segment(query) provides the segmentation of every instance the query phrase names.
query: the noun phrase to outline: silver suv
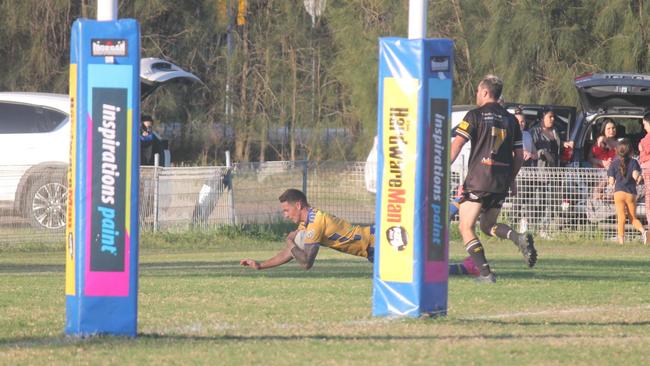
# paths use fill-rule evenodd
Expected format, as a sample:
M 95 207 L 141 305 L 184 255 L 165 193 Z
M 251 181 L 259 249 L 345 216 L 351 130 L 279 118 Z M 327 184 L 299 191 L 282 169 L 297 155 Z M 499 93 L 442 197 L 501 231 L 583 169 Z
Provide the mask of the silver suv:
M 601 73 L 599 74 L 586 74 L 575 78 L 575 85 L 580 98 L 582 112 L 578 115 L 572 137 L 576 145 L 575 165 L 590 166 L 587 159 L 589 151 L 594 144 L 605 119 L 613 119 L 617 125 L 617 138 L 627 137 L 632 140 L 635 147 L 645 134 L 642 125 L 642 116 L 650 110 L 650 75 L 623 73 Z
M 70 102 L 68 95 L 60 94 L 8 92 L 0 92 L 0 209 L 4 215 L 17 215 L 28 219 L 31 225 L 38 228 L 59 229 L 64 228 L 66 217 L 67 185 L 66 181 L 70 150 L 70 139 L 71 135 L 69 114 Z M 197 77 L 168 62 L 155 58 L 142 58 L 141 63 L 141 87 L 143 96 L 148 95 L 160 85 L 178 81 L 200 82 Z

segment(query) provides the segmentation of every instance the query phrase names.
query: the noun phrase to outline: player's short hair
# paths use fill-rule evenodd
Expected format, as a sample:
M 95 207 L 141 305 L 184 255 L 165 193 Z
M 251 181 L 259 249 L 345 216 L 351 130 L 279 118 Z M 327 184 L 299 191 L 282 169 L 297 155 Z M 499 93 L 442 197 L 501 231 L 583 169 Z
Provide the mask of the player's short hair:
M 503 89 L 503 83 L 502 79 L 495 75 L 489 74 L 482 79 L 479 85 L 488 90 L 488 92 L 493 98 L 497 99 L 501 97 Z
M 306 206 L 308 205 L 307 199 L 305 194 L 301 191 L 296 189 L 287 189 L 286 191 L 279 196 L 279 200 L 281 203 L 285 202 L 294 203 L 299 202 Z
M 141 116 L 141 122 L 148 121 L 154 122 L 154 120 L 151 115 L 143 114 Z

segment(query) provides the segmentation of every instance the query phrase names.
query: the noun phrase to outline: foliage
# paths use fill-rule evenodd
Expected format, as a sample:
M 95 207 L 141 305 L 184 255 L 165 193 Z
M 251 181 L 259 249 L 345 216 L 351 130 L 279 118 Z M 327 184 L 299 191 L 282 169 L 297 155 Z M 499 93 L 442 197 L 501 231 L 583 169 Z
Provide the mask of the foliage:
M 324 15 L 312 20 L 300 0 L 181 0 L 172 2 L 160 0 L 121 0 L 119 16 L 137 18 L 141 24 L 142 56 L 163 57 L 197 74 L 204 82 L 198 87 L 166 88 L 145 101 L 143 109 L 168 126 L 176 123 L 182 126 L 171 142 L 175 163 L 203 164 L 223 160 L 223 150 L 232 150 L 237 161 L 260 161 L 277 159 L 356 160 L 365 158 L 376 130 L 377 78 L 377 46 L 379 37 L 407 35 L 407 0 L 329 0 Z M 428 37 L 452 38 L 455 42 L 454 104 L 473 103 L 475 85 L 483 74 L 492 73 L 502 76 L 506 82 L 505 96 L 510 101 L 575 105 L 577 101 L 572 79 L 585 72 L 604 71 L 650 72 L 648 23 L 650 8 L 644 0 L 542 0 L 429 0 Z M 85 0 L 5 0 L 0 3 L 0 56 L 6 71 L 0 75 L 0 90 L 67 92 L 69 56 L 69 30 L 73 20 L 82 16 L 94 17 L 94 4 Z

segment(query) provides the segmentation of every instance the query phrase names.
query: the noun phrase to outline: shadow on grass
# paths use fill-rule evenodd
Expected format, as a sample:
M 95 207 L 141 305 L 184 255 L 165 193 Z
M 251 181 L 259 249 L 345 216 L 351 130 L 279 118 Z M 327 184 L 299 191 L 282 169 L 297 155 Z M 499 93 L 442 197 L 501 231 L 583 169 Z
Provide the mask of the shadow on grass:
M 333 276 L 352 278 L 371 278 L 373 269 L 371 264 L 366 261 L 355 259 L 347 260 L 329 259 L 317 260 L 313 268 L 308 271 L 303 270 L 295 263 L 290 263 L 283 266 L 267 270 L 259 271 L 240 266 L 239 261 L 190 261 L 155 263 L 147 263 L 141 264 L 142 275 L 147 277 L 186 276 L 216 277 L 287 278 L 329 278 Z
M 19 264 L 9 263 L 0 263 L 0 273 L 7 273 L 5 274 L 14 273 L 59 273 L 57 272 L 63 273 L 65 269 L 65 265 L 61 264 L 45 264 L 23 263 Z
M 145 262 L 140 264 L 141 275 L 147 277 L 228 277 L 311 278 L 341 277 L 356 278 L 372 278 L 373 265 L 362 259 L 350 257 L 350 259 L 318 259 L 311 270 L 305 272 L 294 262 L 270 270 L 258 271 L 241 267 L 238 260 L 194 261 Z M 645 281 L 650 271 L 642 258 L 626 260 L 620 259 L 597 260 L 591 259 L 553 258 L 548 260 L 541 259 L 536 268 L 532 269 L 526 268 L 522 260 L 508 259 L 497 259 L 492 262 L 498 277 L 505 279 L 528 279 L 550 281 L 602 281 L 611 280 L 631 282 Z M 63 273 L 65 268 L 63 264 L 3 263 L 0 267 L 0 274 L 27 273 Z
M 55 346 L 77 346 L 81 344 L 89 346 L 130 342 L 129 343 L 158 341 L 167 342 L 205 342 L 235 343 L 240 342 L 288 342 L 309 340 L 322 341 L 344 342 L 348 344 L 356 341 L 365 342 L 369 341 L 380 342 L 385 341 L 389 342 L 400 341 L 425 341 L 446 340 L 450 341 L 477 340 L 488 340 L 531 339 L 535 340 L 544 339 L 580 338 L 589 339 L 601 339 L 603 335 L 555 333 L 523 335 L 518 333 L 463 335 L 416 335 L 412 336 L 406 335 L 342 335 L 320 334 L 296 335 L 267 334 L 257 335 L 200 335 L 178 334 L 141 333 L 135 338 L 117 336 L 101 335 L 81 338 L 79 337 L 62 335 L 53 337 L 29 337 L 10 339 L 0 339 L 0 347 L 15 348 L 23 348 Z M 578 323 L 578 325 L 592 325 L 589 323 Z M 640 325 L 634 323 L 622 325 Z

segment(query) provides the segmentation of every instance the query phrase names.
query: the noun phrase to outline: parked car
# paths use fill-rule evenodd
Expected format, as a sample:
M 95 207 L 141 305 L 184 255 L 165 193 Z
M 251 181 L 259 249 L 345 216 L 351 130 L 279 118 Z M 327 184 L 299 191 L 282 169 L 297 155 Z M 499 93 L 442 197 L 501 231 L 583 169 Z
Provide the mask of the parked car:
M 578 167 L 593 167 L 588 160 L 589 153 L 602 129 L 604 120 L 608 118 L 613 119 L 617 126 L 617 138 L 629 138 L 632 142 L 634 149 L 645 135 L 642 124 L 643 115 L 650 111 L 650 75 L 627 73 L 592 73 L 579 76 L 575 79 L 574 83 L 580 99 L 581 111 L 577 116 L 575 127 L 571 133 L 572 138 L 575 143 L 574 154 L 571 165 Z M 613 207 L 607 198 L 587 194 L 586 202 L 577 204 L 584 204 L 586 215 L 590 221 L 602 221 L 615 215 Z M 644 189 L 639 189 L 637 208 L 637 214 L 639 218 L 645 219 Z M 582 182 L 576 182 L 574 190 L 585 192 L 590 192 L 594 190 L 593 184 Z
M 70 150 L 70 100 L 68 95 L 60 94 L 12 92 L 0 92 L 0 210 L 5 213 L 22 216 L 30 220 L 31 225 L 38 228 L 59 229 L 65 226 L 66 215 L 67 185 L 66 181 Z M 200 81 L 196 76 L 166 61 L 155 58 L 142 58 L 141 63 L 141 79 L 142 97 L 148 95 L 156 88 L 163 84 L 181 81 Z M 169 164 L 168 158 L 163 164 Z
M 607 118 L 613 119 L 617 124 L 618 129 L 617 134 L 618 138 L 626 137 L 631 139 L 634 146 L 638 145 L 638 141 L 645 135 L 642 125 L 642 116 L 650 110 L 650 75 L 623 73 L 598 73 L 596 74 L 587 74 L 577 77 L 574 82 L 579 95 L 582 110 L 577 118 L 575 128 L 572 134 L 575 143 L 576 155 L 573 160 L 574 165 L 585 166 L 591 166 L 587 159 L 589 151 L 597 139 L 603 120 Z

